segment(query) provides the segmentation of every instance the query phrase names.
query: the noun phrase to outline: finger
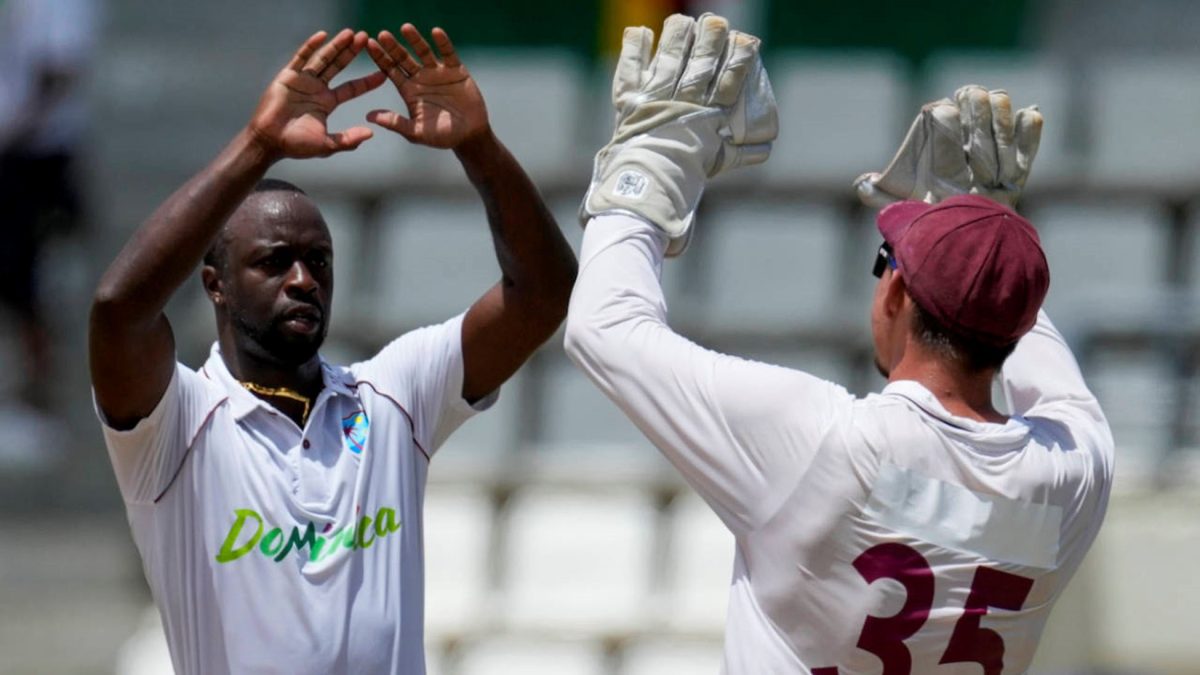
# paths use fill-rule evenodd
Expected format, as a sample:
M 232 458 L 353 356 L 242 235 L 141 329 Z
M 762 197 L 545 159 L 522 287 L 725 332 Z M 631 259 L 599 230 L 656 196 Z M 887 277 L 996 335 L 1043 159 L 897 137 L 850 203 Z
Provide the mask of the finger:
M 918 178 L 912 198 L 935 202 L 950 196 L 970 192 L 972 176 L 967 154 L 964 150 L 963 139 L 965 132 L 960 107 L 948 99 L 942 99 L 923 107 L 920 119 L 922 128 L 914 146 L 917 150 L 915 156 L 914 175 Z
M 328 83 L 351 62 L 353 61 L 366 45 L 368 38 L 367 33 L 359 31 L 352 36 L 351 43 L 344 49 L 337 53 L 333 62 L 322 71 L 319 75 L 320 79 Z
M 613 83 L 613 96 L 614 104 L 641 88 L 649 65 L 654 39 L 654 33 L 650 28 L 640 27 L 628 27 L 624 30 L 622 46 Z
M 308 60 L 302 69 L 303 72 L 319 77 L 324 70 L 336 61 L 337 55 L 352 44 L 354 37 L 354 32 L 347 28 L 342 30 L 331 40 L 319 49 Z
M 998 184 L 1003 187 L 1016 184 L 1018 173 L 1016 158 L 1014 119 L 1010 96 L 1003 90 L 994 90 L 989 93 L 992 121 L 992 129 L 997 151 L 998 167 Z
M 681 75 L 683 66 L 689 53 L 694 36 L 695 21 L 690 17 L 680 14 L 674 14 L 667 18 L 664 24 L 657 51 L 650 64 L 648 77 L 644 90 L 648 93 L 664 94 L 668 97 L 673 95 Z
M 991 187 L 996 185 L 998 170 L 998 159 L 995 140 L 993 136 L 990 100 L 987 90 L 977 85 L 967 85 L 956 91 L 955 96 L 958 106 L 963 132 L 963 147 L 967 155 L 967 162 L 972 172 L 975 185 L 982 187 Z
M 308 38 L 302 45 L 289 62 L 286 67 L 291 70 L 299 72 L 324 41 L 327 35 L 326 31 L 319 31 Z
M 395 132 L 413 142 L 415 135 L 415 125 L 412 120 L 396 112 L 387 110 L 372 110 L 367 114 L 366 119 L 370 122 Z
M 1015 130 L 1016 160 L 1018 175 L 1015 182 L 1019 186 L 1023 186 L 1028 177 L 1032 163 L 1038 151 L 1043 124 L 1043 116 L 1035 105 L 1017 111 L 1015 118 Z
M 435 27 L 430 31 L 444 64 L 449 67 L 458 67 L 462 65 L 454 47 L 447 33 L 441 27 Z
M 419 58 L 423 66 L 432 68 L 438 65 L 436 58 L 430 45 L 412 24 L 406 23 L 401 28 L 401 33 L 405 39 Z
M 340 132 L 329 133 L 326 138 L 326 148 L 329 154 L 346 151 L 354 149 L 373 136 L 373 132 L 367 127 L 353 127 Z
M 726 47 L 729 29 L 728 21 L 721 17 L 711 14 L 704 14 L 697 21 L 697 35 L 677 90 L 676 99 L 699 103 L 702 102 L 715 75 L 719 61 Z
M 392 60 L 396 67 L 400 69 L 406 78 L 411 78 L 421 69 L 420 65 L 407 50 L 396 38 L 393 34 L 387 31 L 382 31 L 378 37 L 378 43 Z
M 712 103 L 721 106 L 731 106 L 737 102 L 743 87 L 747 73 L 756 68 L 760 58 L 759 52 L 761 43 L 756 37 L 737 31 L 730 31 L 723 56 L 723 62 L 719 65 L 710 97 Z
M 385 73 L 381 71 L 377 71 L 366 76 L 343 83 L 333 90 L 333 94 L 338 105 L 364 94 L 378 87 L 388 79 Z

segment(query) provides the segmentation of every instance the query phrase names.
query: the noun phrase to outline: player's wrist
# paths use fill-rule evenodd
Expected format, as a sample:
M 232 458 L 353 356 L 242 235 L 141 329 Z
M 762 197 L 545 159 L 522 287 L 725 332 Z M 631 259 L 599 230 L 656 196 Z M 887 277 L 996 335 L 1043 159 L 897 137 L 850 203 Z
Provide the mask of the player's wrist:
M 282 147 L 279 142 L 253 124 L 249 124 L 236 136 L 231 144 L 237 155 L 253 166 L 260 166 L 264 171 L 285 156 Z
M 486 158 L 495 156 L 503 147 L 499 139 L 495 134 L 489 123 L 485 123 L 478 129 L 467 135 L 456 145 L 452 149 L 461 162 L 476 162 Z

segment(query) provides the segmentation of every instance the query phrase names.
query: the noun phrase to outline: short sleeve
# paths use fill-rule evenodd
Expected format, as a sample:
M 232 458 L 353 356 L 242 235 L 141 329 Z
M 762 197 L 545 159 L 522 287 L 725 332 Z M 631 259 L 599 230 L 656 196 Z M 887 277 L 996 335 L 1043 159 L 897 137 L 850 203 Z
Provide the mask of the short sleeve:
M 413 330 L 390 343 L 371 359 L 351 366 L 356 379 L 368 382 L 401 403 L 412 419 L 417 440 L 432 455 L 459 426 L 475 414 L 490 407 L 498 399 L 499 389 L 471 405 L 462 396 L 464 373 L 461 333 L 464 315 L 460 314 L 444 323 Z
M 111 428 L 99 406 L 92 402 L 102 426 L 106 445 L 123 499 L 128 503 L 153 503 L 165 492 L 180 470 L 190 449 L 201 429 L 224 399 L 203 376 L 181 364 L 177 364 L 168 387 L 152 412 L 127 431 Z

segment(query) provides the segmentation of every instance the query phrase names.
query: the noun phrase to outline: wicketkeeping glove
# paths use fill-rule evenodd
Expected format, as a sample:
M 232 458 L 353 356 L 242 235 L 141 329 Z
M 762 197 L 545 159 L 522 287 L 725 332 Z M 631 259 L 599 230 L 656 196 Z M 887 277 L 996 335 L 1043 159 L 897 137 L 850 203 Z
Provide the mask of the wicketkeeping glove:
M 670 238 L 667 256 L 681 254 L 690 239 L 695 213 L 707 179 L 734 168 L 765 162 L 779 130 L 775 100 L 759 52 L 759 39 L 730 29 L 726 19 L 706 13 L 697 20 L 675 14 L 666 20 L 657 52 L 649 58 L 655 34 L 646 27 L 626 28 L 613 86 L 616 127 L 612 140 L 595 157 L 593 178 L 579 212 L 582 225 L 593 216 L 609 213 L 625 213 L 637 216 L 661 228 Z
M 898 200 L 913 199 L 934 203 L 956 194 L 980 194 L 1011 207 L 1015 205 L 1025 184 L 1040 141 L 1043 119 L 1036 106 L 1020 109 L 1014 115 L 1008 94 L 1002 90 L 989 91 L 977 85 L 967 85 L 956 90 L 953 101 L 942 99 L 923 106 L 897 153 L 883 173 L 868 173 L 859 177 L 854 184 L 860 199 L 868 206 L 880 208 Z

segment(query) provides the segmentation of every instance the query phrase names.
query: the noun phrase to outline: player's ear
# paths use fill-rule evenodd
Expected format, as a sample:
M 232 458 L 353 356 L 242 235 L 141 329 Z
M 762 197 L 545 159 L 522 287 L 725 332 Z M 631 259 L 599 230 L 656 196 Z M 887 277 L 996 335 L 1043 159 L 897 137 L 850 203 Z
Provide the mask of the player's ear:
M 905 281 L 899 270 L 891 270 L 884 281 L 885 285 L 883 308 L 886 315 L 891 318 L 898 316 L 902 311 L 906 300 L 912 302 L 908 297 Z
M 205 264 L 201 270 L 201 280 L 206 293 L 214 305 L 224 305 L 223 285 L 220 272 L 215 266 Z

